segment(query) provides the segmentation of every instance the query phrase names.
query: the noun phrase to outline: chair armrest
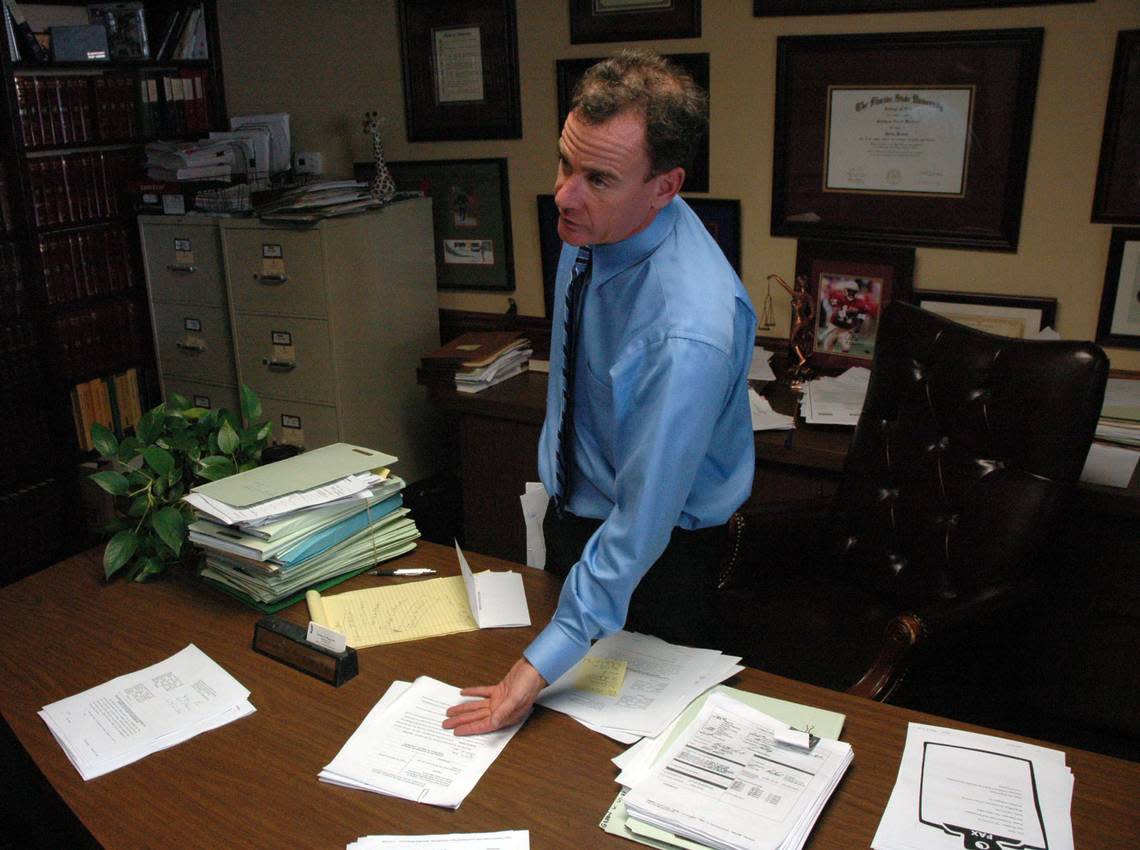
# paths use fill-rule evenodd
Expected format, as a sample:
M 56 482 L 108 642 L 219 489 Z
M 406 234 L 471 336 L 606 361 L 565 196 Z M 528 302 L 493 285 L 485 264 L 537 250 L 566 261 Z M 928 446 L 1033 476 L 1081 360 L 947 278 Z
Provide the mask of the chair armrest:
M 734 513 L 727 524 L 728 532 L 716 583 L 717 590 L 731 592 L 754 589 L 765 570 L 802 560 L 810 547 L 819 540 L 819 529 L 823 526 L 831 502 L 824 499 L 800 502 L 783 503 Z
M 951 642 L 965 635 L 977 635 L 980 622 L 984 626 L 1030 596 L 1024 587 L 1000 585 L 981 590 L 969 596 L 940 602 L 916 611 L 896 615 L 887 625 L 878 654 L 863 676 L 846 691 L 851 694 L 885 702 L 903 679 L 916 650 L 934 641 Z

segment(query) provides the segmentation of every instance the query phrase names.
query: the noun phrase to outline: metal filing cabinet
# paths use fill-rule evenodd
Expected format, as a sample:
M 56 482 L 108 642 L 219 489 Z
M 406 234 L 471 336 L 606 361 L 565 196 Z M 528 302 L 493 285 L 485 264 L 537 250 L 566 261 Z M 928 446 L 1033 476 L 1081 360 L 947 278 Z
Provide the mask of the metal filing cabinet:
M 143 216 L 139 218 L 157 359 L 164 397 L 172 392 L 183 395 L 199 407 L 239 409 L 239 396 L 220 238 L 214 219 L 177 216 Z
M 372 447 L 399 456 L 396 472 L 409 481 L 419 480 L 436 471 L 442 433 L 438 417 L 414 379 L 421 354 L 438 346 L 439 333 L 430 199 L 414 199 L 361 215 L 327 219 L 307 228 L 263 222 L 258 219 L 202 219 L 218 241 L 231 342 L 229 366 L 217 366 L 216 383 L 222 386 L 226 374 L 254 389 L 261 400 L 265 417 L 273 424 L 275 440 L 315 448 L 338 440 Z M 188 378 L 208 379 L 175 369 L 182 349 L 163 334 L 177 336 L 179 325 L 154 306 L 156 340 L 164 389 Z M 168 224 L 168 218 L 149 217 L 142 223 L 153 305 L 164 305 L 161 294 L 170 284 L 161 277 L 151 278 L 151 266 L 161 276 L 162 262 L 150 256 L 151 230 Z

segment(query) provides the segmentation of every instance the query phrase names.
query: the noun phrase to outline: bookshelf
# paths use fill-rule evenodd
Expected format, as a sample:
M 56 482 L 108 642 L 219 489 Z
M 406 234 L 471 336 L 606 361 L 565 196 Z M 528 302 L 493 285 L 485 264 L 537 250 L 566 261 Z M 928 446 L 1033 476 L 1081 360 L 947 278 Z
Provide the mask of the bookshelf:
M 9 547 L 0 575 L 0 586 L 92 543 L 84 519 L 80 464 L 91 459 L 90 424 L 96 420 L 127 434 L 142 411 L 158 400 L 153 343 L 131 183 L 143 177 L 143 146 L 147 141 L 194 139 L 226 126 L 215 0 L 147 0 L 141 3 L 4 3 L 6 31 L 0 53 L 3 94 L 0 123 L 0 384 L 7 436 L 4 464 L 0 466 L 0 519 Z M 63 33 L 50 28 L 87 24 L 92 18 L 104 21 L 108 35 L 107 58 L 99 61 L 56 61 L 49 47 L 33 47 L 34 32 Z

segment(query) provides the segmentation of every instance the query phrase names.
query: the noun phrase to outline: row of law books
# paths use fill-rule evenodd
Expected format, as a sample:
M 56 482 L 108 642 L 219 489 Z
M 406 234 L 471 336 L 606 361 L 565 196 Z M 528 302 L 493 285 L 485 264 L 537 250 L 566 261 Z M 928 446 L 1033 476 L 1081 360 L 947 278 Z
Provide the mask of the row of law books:
M 61 304 L 76 300 L 127 290 L 134 286 L 135 277 L 131 260 L 131 240 L 124 226 L 102 228 L 45 235 L 38 239 L 38 250 L 43 279 L 43 290 L 48 304 Z
M 200 576 L 210 584 L 261 611 L 274 612 L 303 599 L 307 590 L 322 591 L 385 561 L 413 550 L 420 533 L 403 502 L 404 481 L 389 470 L 397 458 L 371 449 L 337 443 L 194 488 L 185 498 L 198 517 L 189 527 L 189 540 L 206 553 Z
M 462 334 L 436 350 L 423 356 L 417 372 L 418 382 L 423 385 L 452 385 L 460 392 L 475 393 L 502 382 L 527 370 L 533 350 L 530 341 L 517 331 L 477 331 Z
M 122 372 L 92 379 L 75 385 L 71 391 L 71 402 L 78 443 L 82 451 L 94 450 L 94 444 L 91 434 L 91 426 L 98 423 L 120 436 L 136 426 L 143 414 L 143 407 L 136 368 L 130 368 Z
M 79 224 L 98 219 L 116 217 L 125 211 L 123 192 L 132 163 L 132 154 L 128 149 L 81 152 L 30 159 L 27 166 L 34 222 L 37 227 L 49 227 Z
M 107 373 L 126 364 L 142 360 L 148 354 L 143 345 L 149 346 L 147 321 L 144 310 L 135 299 L 119 297 L 101 301 L 55 316 L 51 331 L 58 342 L 61 368 L 65 374 L 78 376 Z

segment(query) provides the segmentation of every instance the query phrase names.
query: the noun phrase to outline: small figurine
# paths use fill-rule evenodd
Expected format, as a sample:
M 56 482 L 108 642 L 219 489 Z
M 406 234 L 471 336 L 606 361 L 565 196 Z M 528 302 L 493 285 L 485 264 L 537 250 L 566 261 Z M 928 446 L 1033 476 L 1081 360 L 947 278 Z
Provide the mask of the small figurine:
M 396 187 L 395 182 L 385 162 L 380 132 L 380 120 L 376 111 L 365 112 L 363 126 L 364 131 L 372 136 L 373 155 L 375 160 L 375 172 L 370 188 L 370 197 L 385 204 L 392 199 L 396 193 Z
M 802 390 L 803 381 L 810 377 L 806 367 L 805 338 L 810 339 L 813 329 L 814 307 L 810 294 L 807 289 L 807 280 L 802 276 L 795 277 L 795 287 L 789 286 L 779 275 L 771 274 L 766 277 L 768 281 L 774 280 L 791 296 L 791 325 L 789 335 L 789 349 L 797 358 L 795 363 L 790 362 L 787 377 L 792 390 Z

